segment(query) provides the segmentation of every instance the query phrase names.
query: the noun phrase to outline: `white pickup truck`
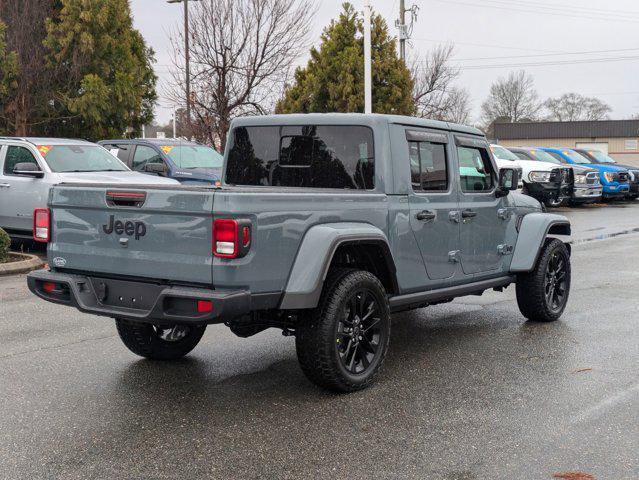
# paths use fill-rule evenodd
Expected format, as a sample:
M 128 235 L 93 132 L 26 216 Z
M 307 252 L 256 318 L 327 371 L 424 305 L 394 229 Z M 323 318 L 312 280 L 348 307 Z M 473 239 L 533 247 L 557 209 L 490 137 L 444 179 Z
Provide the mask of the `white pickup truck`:
M 518 166 L 521 170 L 522 188 L 523 193 L 532 197 L 549 207 L 556 207 L 569 200 L 572 194 L 573 185 L 572 172 L 569 167 L 560 166 L 545 162 L 521 159 L 509 150 L 499 145 L 491 144 L 490 148 L 499 168 Z

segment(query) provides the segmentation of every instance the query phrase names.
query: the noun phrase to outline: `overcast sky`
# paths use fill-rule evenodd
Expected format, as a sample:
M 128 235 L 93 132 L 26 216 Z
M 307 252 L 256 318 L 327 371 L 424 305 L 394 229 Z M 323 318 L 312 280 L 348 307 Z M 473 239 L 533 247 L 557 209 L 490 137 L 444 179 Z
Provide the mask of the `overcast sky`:
M 573 91 L 586 95 L 598 96 L 613 107 L 612 118 L 626 118 L 639 111 L 639 6 L 636 0 L 571 0 L 564 2 L 545 0 L 406 0 L 407 7 L 414 4 L 420 7 L 409 52 L 426 52 L 438 43 L 453 42 L 456 48 L 455 61 L 464 69 L 457 85 L 469 89 L 474 107 L 474 117 L 479 117 L 479 105 L 486 98 L 490 85 L 496 77 L 507 75 L 510 70 L 525 69 L 534 76 L 538 94 L 543 98 Z M 135 24 L 151 47 L 156 51 L 160 101 L 157 111 L 157 119 L 163 123 L 170 118 L 171 108 L 162 97 L 170 59 L 169 31 L 182 21 L 182 4 L 167 4 L 165 0 L 131 0 Z M 342 0 L 320 0 L 314 36 L 317 41 L 324 26 L 339 13 Z M 396 34 L 394 26 L 399 10 L 399 0 L 371 0 L 376 11 L 381 12 Z M 354 0 L 356 7 L 361 10 L 364 1 Z M 614 58 L 618 61 L 601 61 Z

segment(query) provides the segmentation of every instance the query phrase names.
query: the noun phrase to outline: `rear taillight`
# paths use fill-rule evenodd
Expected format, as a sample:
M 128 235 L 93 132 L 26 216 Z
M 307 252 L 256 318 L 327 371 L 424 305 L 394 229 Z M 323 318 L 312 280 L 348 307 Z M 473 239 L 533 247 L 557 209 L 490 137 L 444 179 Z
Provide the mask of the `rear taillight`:
M 245 256 L 250 249 L 251 243 L 251 224 L 250 220 L 240 219 L 215 219 L 213 229 L 213 252 L 214 256 L 222 258 L 240 258 Z
M 35 241 L 46 243 L 49 242 L 51 230 L 50 225 L 50 209 L 34 209 L 34 220 L 33 237 Z

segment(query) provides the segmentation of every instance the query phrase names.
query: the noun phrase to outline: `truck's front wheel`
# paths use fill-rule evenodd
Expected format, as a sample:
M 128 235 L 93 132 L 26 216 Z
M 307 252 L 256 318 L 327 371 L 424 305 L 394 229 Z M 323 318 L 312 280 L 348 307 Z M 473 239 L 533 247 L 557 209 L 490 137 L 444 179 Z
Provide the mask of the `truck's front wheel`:
M 199 326 L 175 325 L 167 326 L 159 326 L 120 319 L 116 319 L 116 325 L 119 336 L 128 349 L 139 356 L 155 360 L 174 360 L 184 357 L 200 342 L 207 325 Z
M 369 272 L 353 270 L 339 270 L 329 274 L 319 305 L 307 322 L 302 321 L 296 330 L 296 343 L 298 358 L 305 375 L 313 382 L 321 387 L 340 392 L 350 392 L 364 389 L 371 383 L 381 367 L 388 348 L 390 333 L 390 314 L 387 296 L 384 288 L 380 281 Z
M 539 258 L 532 272 L 518 275 L 516 286 L 516 296 L 521 313 L 528 319 L 533 321 L 550 322 L 559 319 L 566 307 L 569 295 L 571 282 L 571 275 L 570 254 L 565 244 L 557 239 L 547 239 L 539 254 Z

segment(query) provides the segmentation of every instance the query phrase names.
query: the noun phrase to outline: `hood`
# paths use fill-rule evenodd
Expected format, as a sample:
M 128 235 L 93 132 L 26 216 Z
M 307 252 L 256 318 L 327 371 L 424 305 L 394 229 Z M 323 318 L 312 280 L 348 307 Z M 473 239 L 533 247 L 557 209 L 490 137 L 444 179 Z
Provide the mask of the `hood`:
M 517 162 L 520 167 L 527 173 L 533 171 L 551 171 L 556 168 L 560 168 L 564 166 L 547 162 L 536 161 L 532 160 L 518 160 Z
M 185 169 L 175 168 L 172 174 L 172 178 L 184 181 L 185 180 L 207 182 L 213 183 L 221 180 L 222 172 L 222 167 L 217 168 L 203 168 Z
M 579 165 L 575 164 L 573 165 L 569 165 L 573 170 L 576 173 L 586 173 L 594 171 L 596 171 L 596 169 L 590 167 L 585 165 Z
M 146 185 L 179 185 L 179 182 L 174 180 L 152 175 L 129 171 L 123 171 L 121 172 L 80 172 L 58 173 L 55 174 L 61 182 L 68 183 L 127 184 Z
M 600 164 L 592 163 L 594 164 L 589 164 L 588 166 L 599 171 L 604 172 L 622 172 L 627 171 L 627 168 L 622 167 L 608 164 Z
M 509 193 L 509 195 L 514 201 L 516 207 L 518 208 L 534 210 L 542 211 L 542 207 L 541 203 L 534 198 L 524 194 L 514 191 Z

